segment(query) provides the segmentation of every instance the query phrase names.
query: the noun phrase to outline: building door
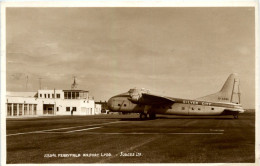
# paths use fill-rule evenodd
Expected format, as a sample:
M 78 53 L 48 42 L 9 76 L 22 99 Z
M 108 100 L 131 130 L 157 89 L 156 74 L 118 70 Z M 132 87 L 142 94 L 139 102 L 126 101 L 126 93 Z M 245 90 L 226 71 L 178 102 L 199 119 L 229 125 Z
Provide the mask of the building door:
M 43 104 L 43 114 L 48 115 L 54 115 L 54 104 Z

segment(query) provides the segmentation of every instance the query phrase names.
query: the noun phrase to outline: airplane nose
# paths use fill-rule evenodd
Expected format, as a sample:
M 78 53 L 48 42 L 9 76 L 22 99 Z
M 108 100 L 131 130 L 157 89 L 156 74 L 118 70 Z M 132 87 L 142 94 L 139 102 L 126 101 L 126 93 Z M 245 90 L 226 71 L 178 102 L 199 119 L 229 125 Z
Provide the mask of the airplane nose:
M 112 100 L 114 99 L 110 98 L 108 101 L 108 104 L 107 102 L 109 110 L 110 110 L 114 109 L 112 107 Z

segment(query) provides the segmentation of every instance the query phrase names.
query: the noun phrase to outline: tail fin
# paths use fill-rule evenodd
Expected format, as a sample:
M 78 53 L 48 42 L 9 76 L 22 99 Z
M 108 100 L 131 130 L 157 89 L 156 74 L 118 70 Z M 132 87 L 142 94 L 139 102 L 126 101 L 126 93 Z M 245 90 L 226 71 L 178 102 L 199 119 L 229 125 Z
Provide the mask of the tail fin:
M 240 93 L 239 86 L 240 82 L 239 78 L 237 74 L 233 73 L 228 78 L 220 91 L 216 93 L 199 98 L 197 100 L 207 101 L 216 102 L 224 102 L 235 103 L 239 104 L 240 102 Z

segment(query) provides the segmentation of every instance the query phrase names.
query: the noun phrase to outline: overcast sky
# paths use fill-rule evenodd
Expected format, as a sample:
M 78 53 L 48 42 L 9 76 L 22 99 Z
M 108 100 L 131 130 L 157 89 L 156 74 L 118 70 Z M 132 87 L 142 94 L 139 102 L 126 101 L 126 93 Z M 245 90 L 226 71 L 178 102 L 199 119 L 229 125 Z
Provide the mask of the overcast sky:
M 77 76 L 78 89 L 89 90 L 91 95 L 97 100 L 106 100 L 110 97 L 134 87 L 146 88 L 152 90 L 150 92 L 173 97 L 188 98 L 192 99 L 219 91 L 229 75 L 234 72 L 240 75 L 241 83 L 242 103 L 245 108 L 254 108 L 255 101 L 255 49 L 254 8 L 239 8 L 230 7 L 226 8 L 7 8 L 6 32 L 7 36 L 7 91 L 36 91 L 39 87 L 39 78 L 42 78 L 42 86 L 51 89 L 70 89 L 73 80 L 73 76 Z M 28 82 L 26 90 L 26 79 L 28 75 Z

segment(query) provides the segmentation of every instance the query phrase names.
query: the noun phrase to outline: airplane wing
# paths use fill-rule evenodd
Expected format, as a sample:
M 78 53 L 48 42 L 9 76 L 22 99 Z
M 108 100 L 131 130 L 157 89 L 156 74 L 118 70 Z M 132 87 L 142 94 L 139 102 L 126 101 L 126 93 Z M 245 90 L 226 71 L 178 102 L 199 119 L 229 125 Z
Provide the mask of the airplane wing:
M 150 94 L 146 93 L 143 93 L 142 96 L 142 98 L 140 102 L 143 104 L 150 105 L 169 105 L 174 103 L 175 101 L 167 97 L 155 95 Z

